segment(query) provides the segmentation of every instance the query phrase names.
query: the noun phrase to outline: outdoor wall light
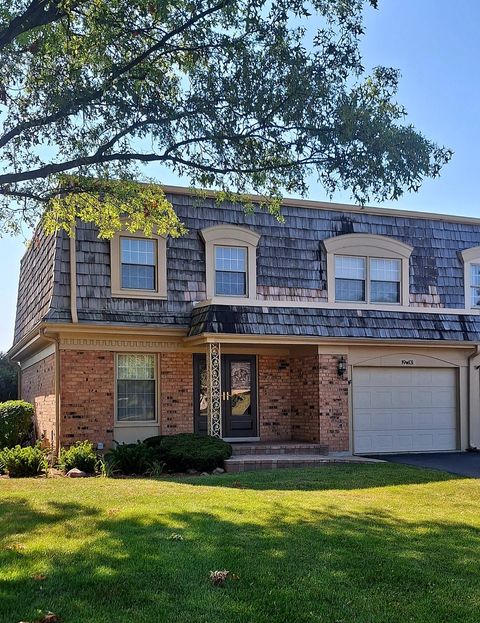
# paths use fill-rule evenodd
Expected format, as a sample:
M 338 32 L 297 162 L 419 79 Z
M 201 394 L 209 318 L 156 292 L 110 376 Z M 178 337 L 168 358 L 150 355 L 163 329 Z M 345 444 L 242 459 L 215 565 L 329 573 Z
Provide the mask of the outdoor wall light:
M 345 357 L 341 356 L 338 362 L 337 367 L 337 372 L 339 377 L 343 377 L 347 370 L 347 366 Z

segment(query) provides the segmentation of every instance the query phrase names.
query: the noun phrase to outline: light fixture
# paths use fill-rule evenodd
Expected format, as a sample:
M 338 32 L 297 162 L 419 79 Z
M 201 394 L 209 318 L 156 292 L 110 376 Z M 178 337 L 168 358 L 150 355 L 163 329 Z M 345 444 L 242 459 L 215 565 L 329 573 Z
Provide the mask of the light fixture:
M 337 370 L 338 376 L 343 378 L 343 377 L 347 370 L 347 365 L 346 360 L 344 356 L 341 356 L 339 360 L 338 359 Z

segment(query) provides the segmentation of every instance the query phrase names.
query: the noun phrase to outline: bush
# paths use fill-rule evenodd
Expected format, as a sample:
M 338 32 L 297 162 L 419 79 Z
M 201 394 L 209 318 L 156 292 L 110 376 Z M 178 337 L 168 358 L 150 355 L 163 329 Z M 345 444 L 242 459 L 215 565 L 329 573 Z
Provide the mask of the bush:
M 95 451 L 91 442 L 87 441 L 77 441 L 74 445 L 67 449 L 62 449 L 60 457 L 60 467 L 66 472 L 74 468 L 91 474 L 96 472 L 97 456 Z
M 119 444 L 105 455 L 105 459 L 112 471 L 117 471 L 125 475 L 144 475 L 152 472 L 159 473 L 160 467 L 155 450 L 141 442 L 126 444 Z
M 0 451 L 0 468 L 8 473 L 9 477 L 23 477 L 36 476 L 48 469 L 48 464 L 45 451 L 41 449 L 40 444 L 37 443 L 34 447 L 30 446 L 24 447 L 18 445 L 13 448 L 6 448 Z
M 195 469 L 199 471 L 209 471 L 223 466 L 223 461 L 231 456 L 232 451 L 231 447 L 227 442 L 215 437 L 184 433 L 170 436 L 164 436 L 152 437 L 145 440 L 145 445 L 155 450 L 157 459 L 165 463 L 168 469 L 176 471 L 184 471 L 188 469 Z
M 22 445 L 30 442 L 32 438 L 33 426 L 33 418 L 34 410 L 33 405 L 24 401 L 17 400 L 13 401 L 8 401 L 0 404 L 0 448 L 10 448 L 17 445 Z
M 10 361 L 6 353 L 0 353 L 0 403 L 11 400 L 16 400 L 18 393 L 18 365 Z

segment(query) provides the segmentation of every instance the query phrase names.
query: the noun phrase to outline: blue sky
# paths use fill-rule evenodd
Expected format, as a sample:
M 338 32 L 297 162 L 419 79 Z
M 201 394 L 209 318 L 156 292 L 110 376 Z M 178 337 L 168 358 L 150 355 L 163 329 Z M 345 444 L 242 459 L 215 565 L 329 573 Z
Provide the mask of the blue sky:
M 454 158 L 437 180 L 428 180 L 418 193 L 406 195 L 397 202 L 384 205 L 406 209 L 475 216 L 480 216 L 478 194 L 476 186 L 479 165 L 478 148 L 480 141 L 479 104 L 480 90 L 480 39 L 477 32 L 480 21 L 480 3 L 476 0 L 380 0 L 380 10 L 366 9 L 366 34 L 362 46 L 366 69 L 381 65 L 400 68 L 403 73 L 398 100 L 407 107 L 410 121 L 429 138 L 454 150 Z M 0 238 L 0 265 L 4 267 L 0 274 L 0 350 L 7 350 L 12 342 L 19 264 L 24 248 L 24 239 Z M 149 173 L 161 182 L 182 184 L 180 180 L 160 168 L 150 168 Z M 323 200 L 328 198 L 321 187 L 312 183 L 309 198 Z M 333 200 L 349 202 L 349 194 L 337 194 Z

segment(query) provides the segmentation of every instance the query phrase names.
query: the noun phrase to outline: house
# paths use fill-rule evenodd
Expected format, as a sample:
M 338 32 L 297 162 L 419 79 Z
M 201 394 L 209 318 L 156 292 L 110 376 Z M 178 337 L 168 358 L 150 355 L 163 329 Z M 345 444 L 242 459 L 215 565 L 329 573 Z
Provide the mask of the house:
M 164 187 L 189 234 L 176 240 L 120 232 L 112 241 L 100 240 L 93 226 L 79 223 L 74 241 L 61 232 L 47 238 L 40 231 L 22 259 L 14 343 L 9 355 L 21 365 L 21 397 L 35 404 L 37 433 L 55 448 L 86 438 L 105 448 L 116 442 L 129 442 L 155 435 L 195 431 L 220 436 L 227 440 L 300 441 L 321 444 L 332 452 L 372 453 L 414 451 L 445 451 L 480 446 L 480 219 L 296 200 L 283 201 L 284 224 L 262 211 L 247 215 L 241 206 L 216 203 L 214 193 L 202 198 L 183 188 Z

